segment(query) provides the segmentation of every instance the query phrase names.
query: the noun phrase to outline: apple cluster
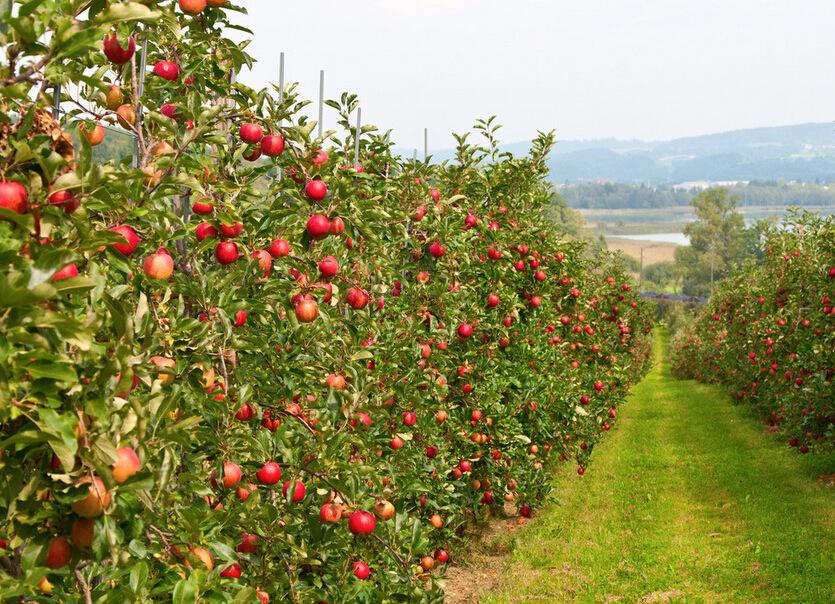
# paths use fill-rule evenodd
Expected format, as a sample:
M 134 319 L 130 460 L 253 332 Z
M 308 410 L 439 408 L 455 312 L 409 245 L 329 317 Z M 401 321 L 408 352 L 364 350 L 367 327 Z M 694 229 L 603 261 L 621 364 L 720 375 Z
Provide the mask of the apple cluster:
M 0 147 L 0 432 L 0 592 L 9 597 L 106 602 L 173 600 L 268 602 L 439 601 L 444 568 L 462 548 L 461 534 L 472 522 L 509 514 L 524 523 L 549 494 L 552 472 L 562 464 L 582 477 L 596 442 L 616 423 L 619 405 L 649 364 L 651 318 L 618 259 L 565 236 L 546 212 L 552 196 L 545 163 L 555 136 L 540 133 L 526 156 L 512 157 L 498 151 L 495 120 L 478 121 L 475 141 L 460 135 L 454 163 L 417 162 L 395 156 L 387 136 L 372 126 L 351 128 L 358 99 L 349 93 L 327 103 L 337 113 L 337 128 L 318 137 L 295 91 L 255 90 L 228 77 L 253 59 L 223 34 L 237 8 L 223 1 L 93 3 L 82 12 L 70 1 L 26 5 L 24 18 L 34 33 L 56 32 L 44 46 L 14 27 L 0 35 L 0 45 L 16 43 L 17 71 L 1 74 L 4 143 Z M 62 113 L 57 120 L 41 84 L 45 73 L 62 77 Z M 123 159 L 102 156 L 106 146 L 124 151 Z M 137 54 L 147 46 L 146 74 Z

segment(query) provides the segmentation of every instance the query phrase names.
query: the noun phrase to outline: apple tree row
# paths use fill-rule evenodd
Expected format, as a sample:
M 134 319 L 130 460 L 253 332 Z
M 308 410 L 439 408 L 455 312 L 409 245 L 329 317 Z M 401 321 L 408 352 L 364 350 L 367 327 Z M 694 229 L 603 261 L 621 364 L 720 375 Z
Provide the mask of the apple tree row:
M 460 135 L 455 161 L 438 165 L 395 157 L 384 132 L 350 126 L 358 100 L 349 94 L 330 102 L 340 126 L 319 139 L 294 88 L 255 90 L 229 77 L 253 62 L 244 45 L 224 37 L 242 8 L 223 1 L 133 2 L 59 0 L 52 2 L 14 2 L 0 37 L 6 60 L 0 67 L 0 591 L 4 598 L 48 601 L 309 602 L 436 601 L 443 597 L 439 580 L 465 526 L 504 509 L 527 519 L 549 490 L 551 471 L 562 461 L 583 475 L 594 445 L 616 421 L 619 404 L 648 365 L 650 317 L 615 258 L 591 255 L 582 242 L 565 240 L 542 214 L 551 197 L 545 161 L 554 135 L 539 134 L 526 158 L 499 152 L 493 120 L 477 123 L 478 143 Z M 98 161 L 94 148 L 120 129 L 135 141 L 135 161 Z M 62 112 L 52 114 L 57 89 Z
M 740 268 L 719 284 L 709 303 L 695 322 L 686 326 L 673 340 L 673 372 L 680 377 L 724 384 L 739 402 L 750 404 L 787 443 L 804 454 L 812 449 L 830 449 L 835 441 L 835 269 L 835 219 L 804 213 L 790 215 L 782 226 L 770 229 L 764 241 L 764 262 Z

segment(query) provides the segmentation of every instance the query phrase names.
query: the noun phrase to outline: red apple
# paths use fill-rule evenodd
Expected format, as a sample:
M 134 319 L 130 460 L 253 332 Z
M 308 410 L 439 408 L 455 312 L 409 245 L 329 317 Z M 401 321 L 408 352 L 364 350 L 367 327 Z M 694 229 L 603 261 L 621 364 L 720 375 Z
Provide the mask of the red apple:
M 72 263 L 65 266 L 54 274 L 50 282 L 57 282 L 57 281 L 78 276 L 79 272 L 76 264 Z
M 128 39 L 127 46 L 123 49 L 115 32 L 113 32 L 109 35 L 106 35 L 103 42 L 103 46 L 104 54 L 111 63 L 119 65 L 126 63 L 131 60 L 136 48 L 135 40 L 133 36 Z
M 44 560 L 44 564 L 51 569 L 58 569 L 67 565 L 71 559 L 72 551 L 68 540 L 62 536 L 55 537 L 49 542 Z
M 174 62 L 166 60 L 160 60 L 155 65 L 153 69 L 154 74 L 166 80 L 171 81 L 178 79 L 180 72 L 179 66 Z
M 120 243 L 112 244 L 111 248 L 125 256 L 131 256 L 135 251 L 141 239 L 132 227 L 128 225 L 119 225 L 115 227 L 112 227 L 110 230 L 121 235 L 124 239 L 126 243 Z
M 66 214 L 71 214 L 79 207 L 80 203 L 79 197 L 67 190 L 62 190 L 51 193 L 48 198 L 48 202 L 52 205 L 55 205 L 63 208 Z
M 173 275 L 174 269 L 174 262 L 172 258 L 165 248 L 159 248 L 156 253 L 150 255 L 145 258 L 143 264 L 143 269 L 146 276 L 151 279 L 167 280 Z
M 280 156 L 283 152 L 285 147 L 285 142 L 283 136 L 279 134 L 274 135 L 264 135 L 260 142 L 260 148 L 263 154 L 272 157 Z
M 211 238 L 218 237 L 219 233 L 217 229 L 211 224 L 206 222 L 201 222 L 195 229 L 195 235 L 198 241 L 202 241 L 207 238 Z
M 260 143 L 263 137 L 263 128 L 258 124 L 250 122 L 240 125 L 239 134 L 240 138 L 245 142 L 251 144 L 256 144 Z
M 473 329 L 471 325 L 467 323 L 463 323 L 458 327 L 457 332 L 460 339 L 465 339 L 471 336 L 473 332 Z
M 117 460 L 112 469 L 113 478 L 116 483 L 121 484 L 136 474 L 141 468 L 141 463 L 135 451 L 131 448 L 127 447 L 117 449 Z
M 242 574 L 242 570 L 240 564 L 234 563 L 227 567 L 220 573 L 222 577 L 231 578 L 240 578 Z M 203 1 L 205 5 L 205 0 L 203 0 Z
M 304 500 L 306 493 L 305 485 L 300 481 L 296 480 L 294 481 L 286 481 L 283 486 L 282 492 L 285 499 L 287 499 L 288 493 L 292 485 L 292 489 L 291 501 L 294 503 L 298 503 Z
M 277 258 L 289 255 L 290 251 L 290 245 L 288 241 L 283 239 L 275 239 L 268 248 L 267 250 L 273 258 Z
M 19 214 L 24 214 L 28 212 L 28 193 L 25 187 L 20 183 L 12 181 L 0 182 L 0 207 Z
M 90 476 L 85 476 L 79 481 L 78 485 L 89 485 L 87 495 L 83 498 L 72 503 L 71 508 L 77 515 L 83 518 L 92 518 L 100 516 L 110 504 L 111 497 L 103 482 L 98 476 L 91 480 Z
M 305 295 L 294 307 L 294 311 L 297 318 L 301 323 L 308 323 L 314 321 L 318 316 L 318 304 L 311 296 Z
M 367 580 L 370 575 L 370 570 L 369 566 L 365 563 L 360 561 L 356 561 L 353 565 L 353 572 L 356 577 L 361 580 Z
M 348 521 L 349 531 L 354 534 L 371 534 L 374 530 L 377 523 L 373 514 L 366 511 L 360 510 L 352 513 Z
M 319 515 L 321 522 L 333 524 L 341 520 L 342 515 L 339 506 L 333 503 L 326 503 L 321 506 Z
M 281 467 L 275 461 L 270 461 L 265 463 L 262 467 L 256 474 L 257 479 L 261 484 L 268 485 L 273 485 L 279 482 L 281 475 Z
M 239 253 L 237 243 L 225 241 L 217 244 L 214 252 L 216 260 L 221 264 L 226 265 L 233 263 L 238 259 Z
M 329 278 L 335 276 L 339 270 L 339 265 L 337 260 L 332 256 L 327 256 L 318 263 L 319 271 L 324 278 Z
M 321 214 L 314 214 L 309 219 L 307 223 L 306 229 L 309 236 L 314 239 L 322 239 L 328 236 L 330 232 L 331 226 L 330 220 L 325 216 Z
M 328 189 L 325 183 L 321 180 L 313 180 L 308 182 L 305 188 L 305 195 L 312 201 L 318 202 L 326 198 L 328 194 Z

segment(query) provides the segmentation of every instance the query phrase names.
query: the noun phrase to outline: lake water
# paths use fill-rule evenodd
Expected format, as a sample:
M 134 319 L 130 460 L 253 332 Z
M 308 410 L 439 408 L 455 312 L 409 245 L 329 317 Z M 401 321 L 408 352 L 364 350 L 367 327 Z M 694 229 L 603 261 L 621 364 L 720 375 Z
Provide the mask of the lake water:
M 681 232 L 675 233 L 657 233 L 634 235 L 613 235 L 613 237 L 624 239 L 656 242 L 663 243 L 672 243 L 685 246 L 689 245 L 689 239 Z

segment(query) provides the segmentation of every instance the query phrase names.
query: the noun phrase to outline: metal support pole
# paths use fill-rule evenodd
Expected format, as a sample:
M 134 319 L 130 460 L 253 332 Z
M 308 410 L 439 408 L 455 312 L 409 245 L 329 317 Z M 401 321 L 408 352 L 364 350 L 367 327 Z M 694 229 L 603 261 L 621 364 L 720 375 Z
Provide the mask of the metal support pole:
M 424 161 L 425 163 L 428 159 L 428 128 L 424 128 Z
M 319 93 L 318 116 L 318 138 L 321 140 L 323 136 L 323 125 L 324 103 L 324 90 L 325 74 L 324 70 L 320 70 Z
M 356 167 L 359 163 L 359 151 L 360 147 L 361 125 L 361 109 L 359 106 L 357 109 L 357 113 L 356 132 L 355 137 L 354 160 L 354 164 Z
M 281 52 L 279 59 L 279 106 L 283 105 L 284 95 L 284 87 L 285 69 L 284 52 Z M 281 181 L 283 176 L 280 166 L 277 171 L 276 181 Z M 279 127 L 281 127 L 284 119 L 279 119 Z
M 147 36 L 143 34 L 140 56 L 140 61 L 137 86 L 139 101 L 136 114 L 135 125 L 137 130 L 142 128 L 143 108 L 141 100 L 144 93 L 144 84 L 147 66 Z M 134 139 L 134 151 L 132 164 L 134 168 L 139 168 L 139 138 L 135 134 Z
M 60 119 L 61 88 L 61 84 L 55 84 L 53 94 L 53 117 L 56 121 Z

